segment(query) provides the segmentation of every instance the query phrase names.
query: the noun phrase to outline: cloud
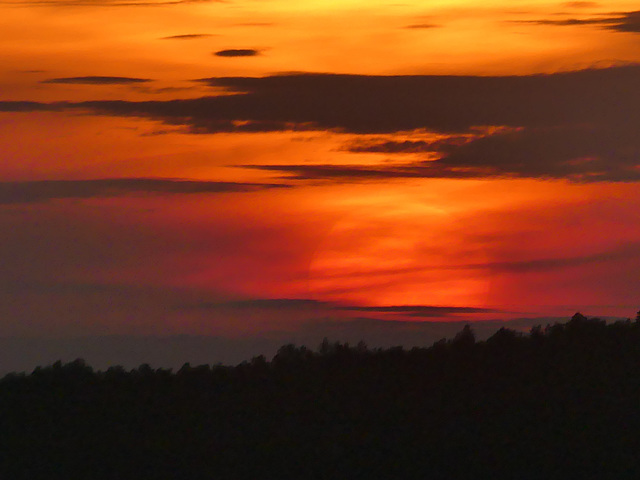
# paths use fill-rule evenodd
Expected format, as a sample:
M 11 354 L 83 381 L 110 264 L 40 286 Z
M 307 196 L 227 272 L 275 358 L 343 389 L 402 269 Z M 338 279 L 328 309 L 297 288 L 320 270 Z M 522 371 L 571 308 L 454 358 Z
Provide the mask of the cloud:
M 615 125 L 598 127 L 590 125 L 583 125 L 525 129 L 505 132 L 478 138 L 462 145 L 450 146 L 443 149 L 444 157 L 436 161 L 437 165 L 445 170 L 474 169 L 490 169 L 490 173 L 522 177 L 541 178 L 565 178 L 580 182 L 607 181 L 640 181 L 640 140 L 632 123 Z
M 580 182 L 606 181 L 635 181 L 640 179 L 640 142 L 633 124 L 626 124 L 622 121 L 609 126 L 581 125 L 566 125 L 543 128 L 505 128 L 494 132 L 465 136 L 454 136 L 432 142 L 421 140 L 357 142 L 349 145 L 347 150 L 360 153 L 415 154 L 437 154 L 440 158 L 399 166 L 383 167 L 375 172 L 379 175 L 404 177 L 419 176 L 448 176 L 459 177 L 462 173 L 491 176 L 506 176 L 540 178 L 564 178 Z M 348 165 L 339 167 L 347 175 L 356 176 L 358 172 L 348 172 Z M 366 172 L 359 175 L 364 178 L 374 172 Z M 297 169 L 296 174 L 304 176 L 304 172 Z
M 414 24 L 408 25 L 403 28 L 408 29 L 428 29 L 439 28 L 440 26 L 441 25 L 425 23 L 421 23 L 419 24 Z
M 54 111 L 63 109 L 64 107 L 60 105 L 52 104 L 46 104 L 37 102 L 25 101 L 0 101 L 0 112 L 24 112 L 47 111 Z
M 640 33 L 640 11 L 632 11 L 621 13 L 611 13 L 610 16 L 582 19 L 573 18 L 560 20 L 550 19 L 545 19 L 517 22 L 520 23 L 529 23 L 541 25 L 567 26 L 586 25 L 592 25 L 599 26 L 605 29 L 621 32 L 634 33 Z M 576 3 L 584 3 L 582 2 L 573 2 Z
M 271 298 L 269 299 L 249 299 L 220 302 L 205 302 L 197 304 L 185 305 L 176 308 L 181 309 L 197 310 L 202 309 L 253 309 L 282 311 L 283 310 L 300 309 L 304 310 L 308 309 L 325 308 L 330 304 L 316 300 L 310 299 L 272 298 Z
M 381 166 L 343 165 L 319 164 L 296 164 L 274 165 L 241 165 L 241 167 L 261 170 L 278 172 L 284 174 L 281 178 L 301 180 L 326 180 L 331 179 L 356 181 L 401 178 L 419 178 L 444 176 L 434 169 L 424 168 L 420 162 L 415 164 L 395 165 L 391 167 Z
M 294 130 L 321 130 L 363 134 L 387 134 L 432 131 L 450 135 L 449 139 L 431 143 L 421 139 L 362 144 L 351 149 L 392 154 L 428 152 L 429 160 L 403 165 L 364 166 L 358 165 L 267 165 L 253 167 L 281 172 L 299 179 L 327 178 L 368 179 L 423 177 L 428 178 L 510 177 L 565 178 L 574 181 L 636 181 L 640 179 L 640 138 L 637 134 L 640 114 L 640 65 L 543 75 L 490 77 L 466 76 L 381 76 L 314 74 L 287 74 L 264 77 L 227 77 L 202 79 L 198 81 L 236 94 L 166 101 L 101 101 L 69 103 L 0 102 L 0 111 L 81 110 L 101 115 L 135 116 L 158 120 L 170 125 L 186 126 L 192 133 L 263 132 Z
M 571 2 L 566 2 L 562 4 L 564 7 L 571 8 L 590 8 L 597 7 L 598 3 L 597 2 L 587 1 L 569 1 Z
M 366 306 L 358 305 L 347 305 L 339 303 L 311 299 L 271 298 L 262 299 L 258 298 L 219 302 L 209 302 L 181 305 L 175 308 L 188 310 L 209 309 L 213 310 L 226 309 L 251 309 L 271 311 L 277 311 L 298 310 L 315 312 L 320 311 L 367 312 L 386 314 L 400 314 L 410 317 L 444 317 L 455 314 L 495 313 L 499 310 L 473 307 L 418 305 Z
M 43 80 L 41 83 L 56 84 L 87 84 L 98 85 L 105 84 L 103 85 L 126 84 L 136 84 L 149 82 L 152 80 L 148 79 L 131 77 L 107 76 L 83 76 L 81 77 L 77 77 L 55 78 Z
M 187 40 L 204 38 L 214 36 L 211 34 L 182 34 L 180 35 L 175 35 L 163 37 L 160 39 L 165 40 Z
M 325 180 L 357 182 L 415 178 L 489 178 L 493 177 L 565 179 L 575 182 L 584 183 L 603 181 L 640 181 L 640 169 L 636 166 L 640 162 L 637 155 L 611 161 L 594 158 L 577 159 L 573 162 L 570 158 L 558 160 L 554 158 L 539 162 L 537 157 L 528 152 L 522 152 L 522 148 L 516 144 L 513 148 L 513 156 L 486 157 L 479 154 L 482 147 L 478 149 L 478 156 L 474 157 L 472 148 L 450 157 L 445 156 L 441 159 L 402 164 L 373 166 L 316 164 L 246 165 L 242 167 L 281 173 L 280 179 L 307 181 Z M 640 146 L 635 146 L 635 150 L 640 152 Z M 497 141 L 498 148 L 503 146 Z
M 260 131 L 275 131 L 291 124 L 319 130 L 338 130 L 355 134 L 404 132 L 420 129 L 450 133 L 467 133 L 473 127 L 490 125 L 524 127 L 545 127 L 559 125 L 632 123 L 640 121 L 640 65 L 544 75 L 491 77 L 465 76 L 381 76 L 318 74 L 291 74 L 262 77 L 226 77 L 202 79 L 198 81 L 239 94 L 178 100 L 137 102 L 119 101 L 37 104 L 30 102 L 1 102 L 0 107 L 6 111 L 39 105 L 41 109 L 86 109 L 98 114 L 149 117 L 211 133 L 243 128 L 244 123 L 255 124 Z
M 475 268 L 490 269 L 495 272 L 504 273 L 521 273 L 546 271 L 564 269 L 570 267 L 575 267 L 603 262 L 626 260 L 640 257 L 640 242 L 630 242 L 608 250 L 585 255 L 560 258 L 548 258 L 525 260 L 512 261 L 490 262 L 485 264 L 469 265 L 460 268 Z
M 406 315 L 412 317 L 435 317 L 433 318 L 448 316 L 454 314 L 492 313 L 498 311 L 490 309 L 471 307 L 467 307 L 419 305 L 404 305 L 400 306 L 355 306 L 339 307 L 343 310 L 384 313 L 396 313 Z
M 140 178 L 124 178 L 121 179 L 63 180 L 29 181 L 17 182 L 0 182 L 0 205 L 40 202 L 56 199 L 75 199 L 140 194 L 183 194 L 251 192 L 269 188 L 280 188 L 285 186 L 274 184 L 262 184 L 164 179 Z
M 451 135 L 446 138 L 434 141 L 416 140 L 408 140 L 398 141 L 394 140 L 372 141 L 359 141 L 353 142 L 346 147 L 348 151 L 356 153 L 375 153 L 398 154 L 408 154 L 437 152 L 448 146 L 457 145 L 461 145 L 473 139 L 469 136 L 459 136 Z
M 258 56 L 260 53 L 260 51 L 255 49 L 224 49 L 226 50 L 221 50 L 214 53 L 214 55 L 221 57 L 247 57 Z

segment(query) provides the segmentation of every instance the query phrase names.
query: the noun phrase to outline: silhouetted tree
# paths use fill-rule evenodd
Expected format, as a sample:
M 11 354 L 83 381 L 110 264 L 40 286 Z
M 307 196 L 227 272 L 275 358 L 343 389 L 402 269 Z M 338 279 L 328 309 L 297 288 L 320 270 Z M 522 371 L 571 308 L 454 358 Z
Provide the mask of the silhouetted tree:
M 473 346 L 475 343 L 475 335 L 470 325 L 466 324 L 461 331 L 457 333 L 452 341 L 452 345 L 462 348 L 467 348 Z
M 177 372 L 145 365 L 130 371 L 117 367 L 96 373 L 81 360 L 36 368 L 30 375 L 11 374 L 0 380 L 0 477 L 15 480 L 133 480 L 218 479 L 223 480 L 325 478 L 409 479 L 424 478 L 548 480 L 558 478 L 636 478 L 640 468 L 640 411 L 640 322 L 607 322 L 577 314 L 567 323 L 532 328 L 528 336 L 503 327 L 486 341 L 477 341 L 469 324 L 450 341 L 443 340 L 430 347 L 374 349 L 324 341 L 317 352 L 290 344 L 282 347 L 270 362 L 261 356 L 234 367 L 184 364 Z

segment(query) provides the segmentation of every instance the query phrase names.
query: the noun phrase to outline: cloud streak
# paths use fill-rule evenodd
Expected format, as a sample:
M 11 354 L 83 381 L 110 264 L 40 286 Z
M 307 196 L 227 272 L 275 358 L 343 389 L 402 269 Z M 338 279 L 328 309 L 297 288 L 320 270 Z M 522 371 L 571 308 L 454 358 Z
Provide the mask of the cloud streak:
M 80 199 L 141 194 L 200 194 L 254 192 L 265 189 L 286 187 L 284 185 L 185 180 L 142 178 L 125 178 L 121 179 L 63 180 L 27 181 L 21 182 L 0 182 L 0 205 L 5 205 L 40 202 L 58 199 Z
M 403 305 L 401 306 L 354 306 L 342 307 L 341 310 L 367 312 L 400 314 L 412 317 L 416 317 L 433 318 L 444 317 L 454 314 L 494 313 L 499 311 L 491 309 L 471 307 L 444 306 L 416 305 Z
M 567 257 L 561 258 L 547 258 L 526 260 L 491 262 L 484 264 L 468 265 L 461 268 L 475 268 L 490 269 L 494 272 L 499 273 L 518 273 L 543 272 L 587 265 L 591 265 L 597 263 L 625 260 L 640 257 L 640 242 L 631 242 L 608 250 L 580 256 Z
M 205 38 L 213 36 L 212 34 L 181 34 L 179 35 L 175 35 L 163 37 L 160 39 L 165 40 L 188 40 Z
M 628 33 L 640 33 L 640 11 L 632 11 L 621 13 L 612 13 L 603 18 L 601 17 L 581 19 L 574 18 L 558 20 L 554 19 L 545 19 L 526 21 L 520 21 L 517 23 L 525 23 L 541 25 L 564 26 L 578 26 L 583 25 L 592 26 L 598 26 L 605 29 Z
M 224 50 L 216 51 L 213 55 L 220 57 L 249 57 L 258 56 L 260 53 L 260 51 L 256 49 L 226 49 Z
M 82 77 L 77 77 L 55 78 L 44 80 L 40 83 L 55 84 L 83 84 L 100 85 L 133 84 L 146 83 L 152 81 L 149 79 L 130 77 L 109 76 L 80 76 Z
M 404 27 L 406 29 L 428 29 L 439 28 L 440 26 L 441 25 L 426 23 L 420 23 L 418 24 L 411 24 Z
M 217 310 L 221 309 L 240 310 L 252 309 L 270 311 L 286 311 L 295 310 L 316 312 L 322 310 L 326 312 L 334 311 L 351 312 L 366 312 L 384 314 L 398 314 L 410 317 L 427 317 L 431 318 L 444 317 L 454 314 L 496 313 L 500 310 L 474 307 L 419 305 L 402 305 L 380 306 L 346 305 L 332 302 L 301 298 L 258 298 L 219 302 L 208 302 L 190 305 L 183 305 L 176 307 L 180 309 L 193 310 L 206 309 Z
M 331 303 L 310 299 L 282 298 L 270 298 L 266 299 L 248 299 L 220 302 L 205 302 L 197 304 L 185 305 L 178 306 L 177 309 L 198 310 L 221 309 L 234 309 L 241 310 L 252 309 L 272 311 L 303 310 L 322 308 L 327 308 Z

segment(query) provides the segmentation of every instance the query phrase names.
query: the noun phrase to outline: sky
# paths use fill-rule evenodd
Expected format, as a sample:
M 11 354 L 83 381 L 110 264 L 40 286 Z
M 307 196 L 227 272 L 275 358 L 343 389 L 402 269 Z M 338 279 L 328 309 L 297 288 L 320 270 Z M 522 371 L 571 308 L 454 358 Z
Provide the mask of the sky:
M 423 344 L 453 333 L 467 321 L 486 334 L 506 323 L 523 329 L 581 312 L 593 316 L 632 318 L 640 306 L 640 17 L 636 1 L 589 2 L 448 0 L 391 2 L 375 0 L 0 0 L 0 336 L 6 347 L 0 370 L 103 351 L 98 363 L 135 361 L 121 352 L 143 352 L 159 364 L 194 355 L 232 363 L 287 341 L 318 343 L 323 337 L 376 344 Z

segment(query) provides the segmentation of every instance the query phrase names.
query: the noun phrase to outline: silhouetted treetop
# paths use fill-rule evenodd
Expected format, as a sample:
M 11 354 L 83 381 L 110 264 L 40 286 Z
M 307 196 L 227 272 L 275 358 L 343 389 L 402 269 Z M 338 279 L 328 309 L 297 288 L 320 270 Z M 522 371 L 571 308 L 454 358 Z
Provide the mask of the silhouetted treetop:
M 470 325 L 465 325 L 453 339 L 440 341 L 429 347 L 370 349 L 362 342 L 356 346 L 324 340 L 317 350 L 291 344 L 281 347 L 270 362 L 262 355 L 236 366 L 185 364 L 175 372 L 144 364 L 130 371 L 117 367 L 95 372 L 81 360 L 37 368 L 30 374 L 12 374 L 0 379 L 0 478 L 41 480 L 287 479 L 314 478 L 419 479 L 506 479 L 635 478 L 640 469 L 640 321 L 608 323 L 576 313 L 568 323 L 533 327 L 528 334 L 502 327 L 486 341 L 477 341 Z

